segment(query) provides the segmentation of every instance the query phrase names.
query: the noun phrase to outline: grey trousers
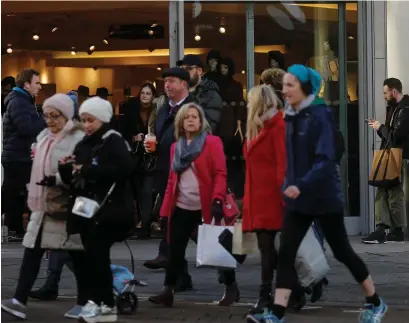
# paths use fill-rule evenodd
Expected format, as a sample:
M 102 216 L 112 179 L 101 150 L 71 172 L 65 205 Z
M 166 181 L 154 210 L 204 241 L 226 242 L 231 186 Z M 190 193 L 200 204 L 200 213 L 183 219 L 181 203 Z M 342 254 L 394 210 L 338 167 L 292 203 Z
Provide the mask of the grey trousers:
M 409 160 L 403 160 L 402 171 L 402 184 L 398 186 L 388 189 L 378 188 L 376 193 L 375 204 L 375 219 L 376 225 L 383 224 L 392 229 L 399 228 L 406 228 L 408 221 L 407 217 L 409 214 L 408 206 L 409 188 L 409 168 L 408 170 Z

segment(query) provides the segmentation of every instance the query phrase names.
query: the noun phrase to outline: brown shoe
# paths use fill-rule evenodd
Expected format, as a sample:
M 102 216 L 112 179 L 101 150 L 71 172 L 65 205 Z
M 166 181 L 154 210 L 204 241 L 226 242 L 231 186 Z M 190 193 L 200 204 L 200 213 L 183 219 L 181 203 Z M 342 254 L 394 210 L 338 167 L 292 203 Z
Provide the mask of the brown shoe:
M 236 302 L 238 302 L 240 299 L 240 292 L 237 283 L 234 283 L 230 286 L 226 286 L 225 291 L 225 292 L 222 298 L 219 302 L 218 305 L 221 306 L 229 306 Z
M 168 265 L 168 259 L 162 255 L 158 255 L 155 259 L 146 261 L 143 265 L 147 268 L 150 269 L 154 270 L 159 269 L 166 269 Z
M 149 298 L 148 300 L 152 303 L 159 305 L 163 305 L 167 307 L 171 307 L 173 306 L 174 296 L 173 291 L 173 287 L 167 286 L 166 285 L 164 289 L 159 295 L 150 297 Z

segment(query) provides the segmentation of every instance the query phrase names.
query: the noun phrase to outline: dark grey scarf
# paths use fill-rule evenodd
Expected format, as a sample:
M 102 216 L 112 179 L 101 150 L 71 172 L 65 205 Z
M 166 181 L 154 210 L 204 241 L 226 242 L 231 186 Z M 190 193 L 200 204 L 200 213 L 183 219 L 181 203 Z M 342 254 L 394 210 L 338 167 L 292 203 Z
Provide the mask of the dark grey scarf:
M 180 173 L 187 169 L 190 165 L 201 153 L 206 140 L 207 134 L 206 130 L 204 132 L 193 138 L 189 145 L 187 142 L 187 139 L 184 137 L 180 137 L 177 142 L 173 161 L 172 166 L 173 171 Z

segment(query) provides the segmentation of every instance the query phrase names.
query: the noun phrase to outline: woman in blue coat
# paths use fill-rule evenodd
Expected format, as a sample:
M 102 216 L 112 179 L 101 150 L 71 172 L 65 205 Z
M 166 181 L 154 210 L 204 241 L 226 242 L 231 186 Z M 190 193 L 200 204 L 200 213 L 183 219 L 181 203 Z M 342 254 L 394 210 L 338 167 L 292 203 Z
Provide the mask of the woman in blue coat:
M 305 235 L 314 220 L 319 222 L 326 240 L 331 248 L 336 259 L 344 264 L 348 268 L 355 279 L 361 285 L 366 297 L 365 309 L 359 316 L 359 323 L 379 323 L 387 311 L 387 306 L 381 298 L 376 294 L 374 284 L 366 266 L 350 245 L 344 224 L 344 203 L 339 172 L 339 167 L 336 160 L 334 132 L 335 126 L 331 110 L 322 100 L 317 97 L 321 84 L 321 77 L 315 70 L 301 65 L 293 65 L 288 69 L 288 73 L 284 77 L 283 94 L 288 104 L 285 117 L 286 127 L 287 169 L 284 187 L 284 197 L 287 209 L 282 229 L 281 243 L 278 260 L 277 278 L 274 304 L 271 311 L 267 309 L 260 322 L 282 323 L 292 287 L 296 284 L 296 276 L 293 272 L 296 254 Z

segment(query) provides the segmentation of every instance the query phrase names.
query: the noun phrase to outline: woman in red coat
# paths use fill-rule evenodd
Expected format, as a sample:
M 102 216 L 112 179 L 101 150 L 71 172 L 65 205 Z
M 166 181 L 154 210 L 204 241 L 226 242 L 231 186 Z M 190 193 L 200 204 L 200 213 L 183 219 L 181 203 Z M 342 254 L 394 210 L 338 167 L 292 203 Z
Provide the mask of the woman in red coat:
M 211 224 L 213 217 L 216 222 L 220 222 L 223 216 L 222 203 L 225 197 L 227 190 L 226 178 L 227 174 L 225 157 L 222 143 L 219 137 L 210 135 L 208 131 L 209 127 L 201 107 L 194 103 L 188 103 L 180 108 L 175 119 L 175 136 L 178 141 L 171 146 L 171 167 L 166 190 L 161 210 L 161 217 L 168 217 L 168 236 L 170 251 L 169 265 L 166 270 L 165 287 L 161 294 L 148 298 L 152 303 L 165 305 L 169 307 L 173 305 L 173 292 L 177 279 L 183 270 L 186 248 L 189 240 L 203 220 L 207 224 Z
M 261 271 L 262 281 L 259 300 L 248 316 L 255 316 L 271 303 L 271 291 L 274 272 L 277 257 L 274 242 L 276 233 L 281 229 L 284 213 L 284 208 L 281 188 L 283 184 L 286 170 L 285 125 L 282 112 L 276 107 L 280 106 L 279 101 L 273 89 L 268 85 L 263 85 L 252 88 L 248 96 L 248 116 L 246 141 L 244 145 L 244 156 L 246 160 L 246 169 L 245 192 L 243 203 L 242 227 L 244 232 L 256 232 L 261 256 Z

